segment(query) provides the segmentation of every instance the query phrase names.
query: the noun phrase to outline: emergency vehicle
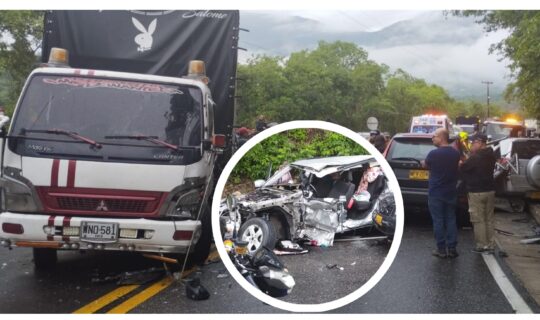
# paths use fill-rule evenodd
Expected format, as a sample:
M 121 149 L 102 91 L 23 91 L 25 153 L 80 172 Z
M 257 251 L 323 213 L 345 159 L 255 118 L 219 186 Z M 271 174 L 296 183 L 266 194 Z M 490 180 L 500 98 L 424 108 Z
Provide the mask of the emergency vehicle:
M 416 116 L 412 117 L 409 133 L 419 133 L 430 134 L 435 132 L 439 128 L 444 128 L 451 132 L 452 128 L 451 129 L 452 123 L 446 115 L 441 115 L 423 114 L 425 115 Z

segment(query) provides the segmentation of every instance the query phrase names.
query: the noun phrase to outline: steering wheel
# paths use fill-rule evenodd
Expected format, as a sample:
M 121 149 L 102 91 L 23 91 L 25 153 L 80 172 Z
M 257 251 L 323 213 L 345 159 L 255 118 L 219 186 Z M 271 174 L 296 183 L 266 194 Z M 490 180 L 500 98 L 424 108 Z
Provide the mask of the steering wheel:
M 312 192 L 314 194 L 312 195 L 316 195 L 318 194 L 317 190 L 314 185 L 310 183 L 308 186 L 307 190 Z

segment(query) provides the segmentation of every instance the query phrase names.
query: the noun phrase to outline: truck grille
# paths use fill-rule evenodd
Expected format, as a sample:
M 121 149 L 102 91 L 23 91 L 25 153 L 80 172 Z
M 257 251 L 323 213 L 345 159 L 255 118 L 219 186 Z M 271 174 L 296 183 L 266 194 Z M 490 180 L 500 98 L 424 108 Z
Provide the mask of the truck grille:
M 156 192 L 136 191 L 101 189 L 67 188 L 57 187 L 36 187 L 46 213 L 70 215 L 79 214 L 83 215 L 104 216 L 126 216 L 149 217 L 158 215 L 160 206 L 166 197 L 168 193 Z
M 62 197 L 58 197 L 57 200 L 59 209 L 72 210 L 83 210 L 98 211 L 96 208 L 103 208 L 99 211 L 106 211 L 102 209 L 107 207 L 107 211 L 122 212 L 145 212 L 147 205 L 147 201 L 135 200 L 106 200 L 94 199 L 80 198 Z

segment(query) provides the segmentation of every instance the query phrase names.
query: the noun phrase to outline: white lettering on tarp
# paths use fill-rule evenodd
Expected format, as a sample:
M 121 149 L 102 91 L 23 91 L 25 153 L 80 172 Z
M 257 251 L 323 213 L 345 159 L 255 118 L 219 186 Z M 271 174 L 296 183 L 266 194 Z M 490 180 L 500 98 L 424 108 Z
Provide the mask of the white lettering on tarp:
M 225 19 L 228 15 L 227 13 L 212 12 L 209 10 L 204 10 L 202 11 L 189 11 L 183 14 L 182 17 L 187 19 L 196 17 L 203 18 L 221 19 Z
M 170 86 L 148 83 L 126 81 L 91 78 L 64 77 L 60 78 L 44 78 L 43 82 L 48 84 L 57 85 L 66 85 L 85 88 L 105 88 L 120 89 L 153 93 L 182 94 L 184 93 L 182 91 Z

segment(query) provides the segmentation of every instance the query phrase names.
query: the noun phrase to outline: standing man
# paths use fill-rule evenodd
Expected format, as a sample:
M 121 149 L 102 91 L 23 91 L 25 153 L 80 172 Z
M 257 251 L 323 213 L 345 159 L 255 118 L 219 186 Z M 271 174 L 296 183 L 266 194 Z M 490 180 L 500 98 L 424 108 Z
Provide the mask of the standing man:
M 443 128 L 439 128 L 434 133 L 432 140 L 437 149 L 431 151 L 427 156 L 423 164 L 429 171 L 428 207 L 432 218 L 435 238 L 437 245 L 437 249 L 433 251 L 433 255 L 440 258 L 454 258 L 458 256 L 457 248 L 457 228 L 455 210 L 456 210 L 457 192 L 458 165 L 460 160 L 460 153 L 448 143 L 449 138 L 449 134 L 447 130 Z
M 386 143 L 385 137 L 381 135 L 379 130 L 372 130 L 370 133 L 370 141 L 375 147 L 379 152 L 383 153 L 385 149 Z
M 492 148 L 486 146 L 487 136 L 480 134 L 476 134 L 470 138 L 471 142 L 471 156 L 461 166 L 461 173 L 467 187 L 470 218 L 471 223 L 473 224 L 475 241 L 476 245 L 472 252 L 481 253 L 493 253 L 494 247 L 494 211 L 495 185 L 493 175 L 496 159 Z

